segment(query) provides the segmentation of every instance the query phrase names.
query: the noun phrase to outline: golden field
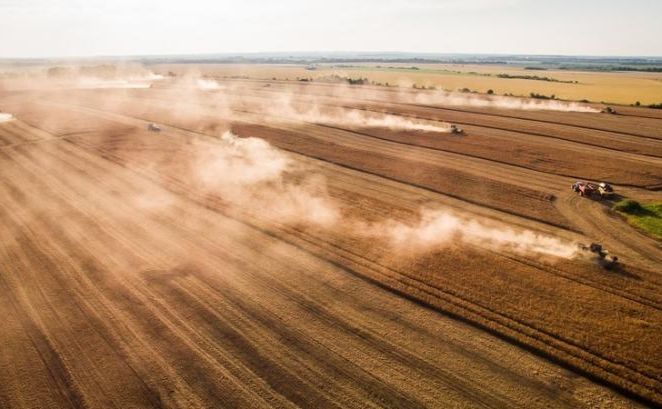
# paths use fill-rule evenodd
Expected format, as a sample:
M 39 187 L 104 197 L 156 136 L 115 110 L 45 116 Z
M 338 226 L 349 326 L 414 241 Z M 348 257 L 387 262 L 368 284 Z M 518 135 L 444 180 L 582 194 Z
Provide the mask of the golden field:
M 500 98 L 428 99 L 428 91 L 293 81 L 229 80 L 151 76 L 139 83 L 133 73 L 124 77 L 72 83 L 33 80 L 27 89 L 22 81 L 0 93 L 0 220 L 0 408 L 308 408 L 420 408 L 425 407 L 630 408 L 662 406 L 662 247 L 657 239 L 644 235 L 611 210 L 611 200 L 583 197 L 568 189 L 575 180 L 609 181 L 620 196 L 643 202 L 662 202 L 662 110 L 619 106 L 614 116 L 580 104 Z M 609 267 L 578 245 L 599 242 L 620 262 Z M 450 124 L 461 125 L 463 133 L 450 133 Z
M 320 65 L 314 70 L 307 70 L 304 65 L 267 65 L 215 64 L 195 65 L 181 64 L 156 66 L 157 71 L 172 71 L 178 73 L 193 70 L 201 74 L 217 77 L 242 76 L 261 79 L 295 80 L 299 78 L 317 78 L 336 75 L 358 78 L 367 78 L 372 81 L 407 87 L 415 85 L 451 90 L 466 88 L 483 93 L 490 89 L 499 94 L 511 93 L 517 96 L 527 96 L 532 92 L 547 95 L 554 95 L 558 98 L 566 100 L 585 100 L 618 104 L 632 104 L 637 101 L 645 105 L 662 102 L 662 73 L 626 72 L 600 72 L 553 70 L 527 70 L 523 68 L 503 65 L 490 65 L 398 64 L 385 62 L 380 64 L 349 64 Z M 548 77 L 562 81 L 577 81 L 577 83 L 570 83 L 523 79 L 497 78 L 497 74 L 524 75 Z M 478 74 L 490 74 L 495 76 L 487 76 Z M 418 70 L 410 69 L 414 65 Z

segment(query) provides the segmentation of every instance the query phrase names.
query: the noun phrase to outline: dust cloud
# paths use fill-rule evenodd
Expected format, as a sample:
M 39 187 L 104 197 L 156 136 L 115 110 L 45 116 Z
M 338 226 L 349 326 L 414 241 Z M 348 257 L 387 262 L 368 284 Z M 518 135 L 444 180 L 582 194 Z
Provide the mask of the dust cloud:
M 282 121 L 291 122 L 307 122 L 342 127 L 372 127 L 385 128 L 393 130 L 403 130 L 445 133 L 450 132 L 450 124 L 432 121 L 414 120 L 394 115 L 364 112 L 363 110 L 329 107 L 321 108 L 314 99 L 304 104 L 296 105 L 293 101 L 292 96 L 284 95 L 276 99 L 275 103 L 264 106 L 265 113 Z
M 232 206 L 283 223 L 295 223 L 325 228 L 341 227 L 345 232 L 361 236 L 365 239 L 383 240 L 396 249 L 428 251 L 432 249 L 459 243 L 471 244 L 488 249 L 532 256 L 551 256 L 561 258 L 575 257 L 577 245 L 556 238 L 524 229 L 519 230 L 488 220 L 482 220 L 444 210 L 421 210 L 417 223 L 410 224 L 390 219 L 372 225 L 343 214 L 341 206 L 328 194 L 324 177 L 301 167 L 290 155 L 259 138 L 239 136 L 226 131 L 218 142 L 197 142 L 196 150 L 195 179 L 208 191 L 218 195 Z M 293 95 L 285 94 L 267 101 L 250 101 L 254 110 L 265 114 L 265 120 L 320 123 L 339 126 L 382 127 L 393 129 L 412 129 L 447 133 L 450 125 L 414 121 L 393 115 L 373 114 L 358 110 L 322 106 L 317 99 L 296 103 Z M 225 105 L 238 110 L 247 101 L 230 93 L 219 93 Z M 198 79 L 186 83 L 198 88 L 216 89 L 217 81 Z
M 435 93 L 417 93 L 409 97 L 413 102 L 421 104 L 434 104 L 450 106 L 464 106 L 486 108 L 494 108 L 524 110 L 545 110 L 571 112 L 597 113 L 599 110 L 592 107 L 573 102 L 568 102 L 553 100 L 541 100 L 499 96 L 484 97 L 469 95 L 465 95 L 447 92 L 437 92 Z
M 417 223 L 406 223 L 392 220 L 366 226 L 365 231 L 369 236 L 386 238 L 394 248 L 410 251 L 424 251 L 460 243 L 470 244 L 497 251 L 503 251 L 525 255 L 552 256 L 559 258 L 574 258 L 577 253 L 577 245 L 554 237 L 527 230 L 518 231 L 512 228 L 494 225 L 490 225 L 489 221 L 482 221 L 453 213 L 447 210 L 435 209 L 423 209 Z
M 126 89 L 149 88 L 155 83 L 164 80 L 165 77 L 139 65 L 125 65 L 121 64 L 115 65 L 101 64 L 92 66 L 82 65 L 49 66 L 22 72 L 17 72 L 10 75 L 0 75 L 0 89 L 14 90 L 25 89 Z
M 326 185 L 321 176 L 311 175 L 282 151 L 272 146 L 263 139 L 251 137 L 241 138 L 228 131 L 222 135 L 220 143 L 197 142 L 196 151 L 198 155 L 194 168 L 194 175 L 199 184 L 207 191 L 218 195 L 227 203 L 247 211 L 278 220 L 279 223 L 304 223 L 322 226 L 330 226 L 340 217 L 339 210 L 326 191 Z
M 215 80 L 200 78 L 196 80 L 197 89 L 198 88 L 202 90 L 218 90 L 226 88 Z
M 201 138 L 192 141 L 188 149 L 193 149 L 192 162 L 187 164 L 191 172 L 191 181 L 204 192 L 218 197 L 232 209 L 248 212 L 268 221 L 281 224 L 298 224 L 330 229 L 339 227 L 347 233 L 367 239 L 382 240 L 395 248 L 410 251 L 427 251 L 459 243 L 470 244 L 493 250 L 529 255 L 573 258 L 578 250 L 574 244 L 528 230 L 520 230 L 445 210 L 421 210 L 416 222 L 408 223 L 397 220 L 387 220 L 370 224 L 362 220 L 356 220 L 342 212 L 340 204 L 329 194 L 324 177 L 306 168 L 290 154 L 277 148 L 260 138 L 239 136 L 227 131 L 217 140 Z M 434 132 L 448 132 L 451 125 L 430 121 L 419 121 L 387 114 L 371 113 L 360 110 L 325 106 L 317 99 L 295 103 L 294 95 L 283 95 L 267 101 L 251 101 L 253 109 L 264 114 L 266 120 L 293 122 L 305 122 L 354 127 L 380 127 L 399 130 L 416 130 Z M 212 102 L 217 113 L 231 114 L 233 109 L 240 108 L 248 99 L 231 95 L 233 89 L 210 79 L 193 77 L 176 83 L 182 88 L 171 89 L 180 97 L 171 107 L 173 116 L 195 119 L 201 115 L 196 104 L 209 107 Z M 472 97 L 446 95 L 440 100 L 437 94 L 420 94 L 419 98 L 438 98 L 424 103 L 464 104 L 480 106 L 502 106 L 500 101 L 518 109 L 562 109 L 562 102 L 529 102 L 510 98 L 489 100 Z M 76 77 L 77 84 L 88 87 L 111 88 L 144 88 L 164 78 L 149 71 L 120 77 L 116 75 L 102 78 L 94 77 Z M 134 206 L 151 209 L 170 205 L 170 195 L 153 196 L 148 192 L 137 196 Z M 0 122 L 10 120 L 14 116 L 0 113 Z M 217 93 L 200 93 L 200 90 L 224 90 Z M 569 103 L 564 109 L 580 109 Z
M 142 75 L 130 75 L 107 78 L 94 76 L 78 76 L 72 85 L 76 88 L 91 89 L 103 89 L 116 88 L 137 89 L 150 88 L 154 82 L 159 81 L 165 78 L 161 75 L 156 74 L 150 71 Z
M 15 119 L 13 115 L 12 114 L 0 112 L 0 123 L 7 122 L 11 121 Z
M 341 233 L 350 232 L 366 239 L 383 240 L 395 249 L 411 252 L 428 251 L 455 244 L 470 244 L 489 249 L 531 256 L 552 256 L 558 258 L 572 258 L 578 253 L 576 244 L 525 229 L 520 230 L 441 209 L 421 209 L 417 222 L 407 223 L 392 219 L 370 224 L 343 214 L 339 205 L 327 194 L 326 183 L 323 177 L 302 169 L 284 152 L 274 147 L 263 139 L 251 137 L 240 137 L 227 131 L 221 138 L 221 143 L 214 146 L 206 144 L 199 146 L 200 156 L 195 167 L 198 180 L 208 189 L 217 194 L 232 205 L 253 212 L 257 212 L 269 218 L 276 217 L 280 223 L 297 223 L 326 228 L 341 226 Z

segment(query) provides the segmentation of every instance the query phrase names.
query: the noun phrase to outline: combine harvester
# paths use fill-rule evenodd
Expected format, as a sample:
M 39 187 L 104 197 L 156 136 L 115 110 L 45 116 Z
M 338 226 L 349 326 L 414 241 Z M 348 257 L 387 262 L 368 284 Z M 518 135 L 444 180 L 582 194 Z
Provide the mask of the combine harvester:
M 571 189 L 578 194 L 583 197 L 592 197 L 597 194 L 599 195 L 600 199 L 607 199 L 613 197 L 614 193 L 613 187 L 610 184 L 603 182 L 596 184 L 583 181 L 577 181 L 571 185 Z
M 609 106 L 607 106 L 601 110 L 601 113 L 614 114 L 616 114 L 617 113 L 615 109 Z
M 463 134 L 464 132 L 465 131 L 461 128 L 453 124 L 451 124 L 450 127 L 450 133 L 455 134 Z
M 612 270 L 618 266 L 618 257 L 610 254 L 607 250 L 603 249 L 603 245 L 596 243 L 592 243 L 588 246 L 579 243 L 578 247 L 583 251 L 592 253 L 596 255 L 598 264 L 603 268 L 607 270 Z
M 153 132 L 160 132 L 161 130 L 161 129 L 158 125 L 154 123 L 151 123 L 147 126 L 147 130 Z

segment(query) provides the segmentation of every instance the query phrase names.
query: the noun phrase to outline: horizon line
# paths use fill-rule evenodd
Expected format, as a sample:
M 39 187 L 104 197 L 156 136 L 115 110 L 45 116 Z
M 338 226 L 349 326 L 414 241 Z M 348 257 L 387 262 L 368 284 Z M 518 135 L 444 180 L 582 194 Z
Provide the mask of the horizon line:
M 323 55 L 342 54 L 348 55 L 355 54 L 363 54 L 382 55 L 397 54 L 408 55 L 414 58 L 418 56 L 425 56 L 430 57 L 434 56 L 443 57 L 457 56 L 488 57 L 557 57 L 586 58 L 647 59 L 662 59 L 662 55 L 629 55 L 615 54 L 611 55 L 599 54 L 542 54 L 520 53 L 492 53 L 470 52 L 435 52 L 427 51 L 423 52 L 403 51 L 320 51 L 311 50 L 305 51 L 289 50 L 287 51 L 255 51 L 233 52 L 220 51 L 214 52 L 172 53 L 124 54 L 101 54 L 72 56 L 60 55 L 23 57 L 13 56 L 0 56 L 0 61 L 7 60 L 21 61 L 38 60 L 46 60 L 105 59 L 125 59 L 181 57 L 212 56 L 237 57 L 262 55 L 266 58 L 270 55 L 285 56 L 289 54 L 295 54 L 299 57 L 311 56 L 315 55 L 324 59 Z

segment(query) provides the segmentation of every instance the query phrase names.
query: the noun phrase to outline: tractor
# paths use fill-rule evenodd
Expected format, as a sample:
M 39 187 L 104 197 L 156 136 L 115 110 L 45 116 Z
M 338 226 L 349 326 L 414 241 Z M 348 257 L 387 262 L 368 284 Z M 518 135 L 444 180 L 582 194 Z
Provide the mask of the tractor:
M 153 132 L 157 132 L 157 133 L 161 131 L 161 129 L 158 125 L 154 123 L 150 123 L 147 127 L 147 130 Z
M 614 114 L 616 114 L 616 110 L 613 108 L 609 106 L 607 106 L 601 110 L 601 113 Z

